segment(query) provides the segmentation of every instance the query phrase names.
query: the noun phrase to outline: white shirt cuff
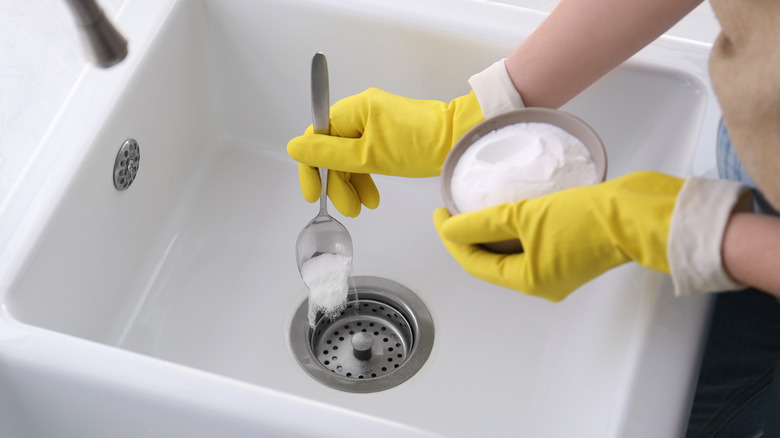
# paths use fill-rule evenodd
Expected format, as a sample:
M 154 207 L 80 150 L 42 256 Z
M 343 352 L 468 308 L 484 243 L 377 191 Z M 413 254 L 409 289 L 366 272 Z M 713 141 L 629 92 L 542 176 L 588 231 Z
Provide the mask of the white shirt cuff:
M 525 108 L 521 95 L 516 89 L 513 84 L 505 66 L 505 59 L 501 59 L 483 71 L 472 76 L 468 82 L 474 91 L 481 108 L 484 118 L 486 119 L 515 110 Z
M 744 194 L 750 190 L 749 186 L 733 181 L 708 179 L 691 176 L 684 184 L 677 197 L 672 215 L 667 247 L 667 258 L 676 295 L 681 296 L 710 292 L 718 292 L 742 289 L 746 287 L 730 277 L 723 266 L 721 249 L 724 232 L 732 212 Z

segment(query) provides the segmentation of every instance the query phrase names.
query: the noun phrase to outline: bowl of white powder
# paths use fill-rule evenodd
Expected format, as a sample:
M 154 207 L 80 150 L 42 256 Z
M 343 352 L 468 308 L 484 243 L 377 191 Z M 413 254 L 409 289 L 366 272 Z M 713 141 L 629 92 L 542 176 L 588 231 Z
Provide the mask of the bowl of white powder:
M 453 215 L 477 210 L 496 205 L 534 198 L 576 186 L 598 183 L 605 179 L 607 162 L 604 146 L 596 132 L 584 121 L 563 111 L 544 108 L 527 108 L 500 115 L 482 122 L 466 133 L 455 145 L 444 162 L 441 175 L 441 187 L 445 205 Z M 519 240 L 497 242 L 486 242 L 481 245 L 494 252 L 511 253 L 523 251 Z

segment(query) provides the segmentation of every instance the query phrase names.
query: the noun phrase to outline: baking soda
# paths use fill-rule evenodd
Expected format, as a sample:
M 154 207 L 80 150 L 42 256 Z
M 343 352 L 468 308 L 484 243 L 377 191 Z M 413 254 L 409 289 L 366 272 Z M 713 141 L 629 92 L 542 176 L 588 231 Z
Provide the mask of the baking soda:
M 596 183 L 598 179 L 595 165 L 586 146 L 578 139 L 564 130 L 551 124 L 531 122 L 514 124 L 496 130 L 479 139 L 464 152 L 454 169 L 451 182 L 453 200 L 460 212 L 468 212 L 500 204 L 533 198 L 571 187 Z
M 317 312 L 321 312 L 327 317 L 333 319 L 345 308 L 348 288 L 348 280 L 352 267 L 352 258 L 333 253 L 325 253 L 314 257 L 301 266 L 301 275 L 304 282 L 309 289 L 308 312 L 309 323 L 312 329 L 315 325 Z

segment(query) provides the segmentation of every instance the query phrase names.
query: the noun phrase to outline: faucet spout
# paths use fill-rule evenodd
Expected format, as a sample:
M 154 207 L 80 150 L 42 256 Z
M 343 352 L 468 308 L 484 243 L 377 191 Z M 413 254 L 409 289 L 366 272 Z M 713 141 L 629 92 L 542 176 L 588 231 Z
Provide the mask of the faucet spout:
M 66 0 L 75 17 L 82 38 L 93 63 L 102 68 L 108 68 L 122 61 L 128 53 L 127 40 L 105 15 L 95 0 Z

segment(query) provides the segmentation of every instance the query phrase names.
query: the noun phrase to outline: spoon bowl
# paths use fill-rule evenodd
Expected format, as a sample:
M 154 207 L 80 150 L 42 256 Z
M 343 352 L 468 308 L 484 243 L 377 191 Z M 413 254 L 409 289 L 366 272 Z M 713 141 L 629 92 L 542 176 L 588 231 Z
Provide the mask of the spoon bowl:
M 351 237 L 345 226 L 327 213 L 327 170 L 320 169 L 321 180 L 324 181 L 322 194 L 320 200 L 320 210 L 317 216 L 307 223 L 298 236 L 296 243 L 296 260 L 300 272 L 304 264 L 315 257 L 325 254 L 336 254 L 352 258 L 353 248 Z

